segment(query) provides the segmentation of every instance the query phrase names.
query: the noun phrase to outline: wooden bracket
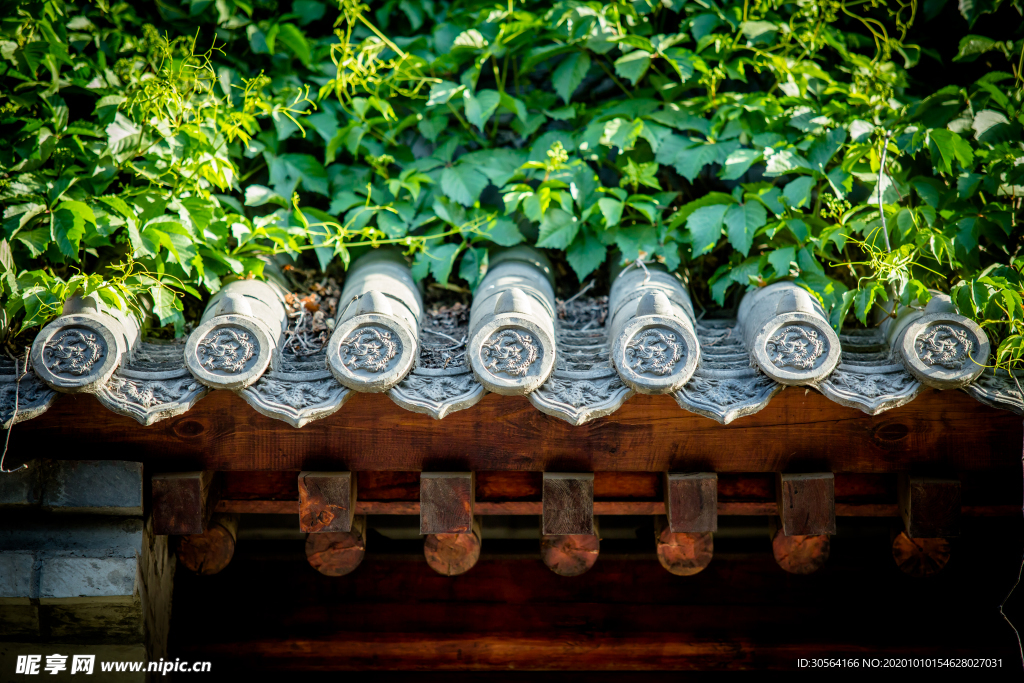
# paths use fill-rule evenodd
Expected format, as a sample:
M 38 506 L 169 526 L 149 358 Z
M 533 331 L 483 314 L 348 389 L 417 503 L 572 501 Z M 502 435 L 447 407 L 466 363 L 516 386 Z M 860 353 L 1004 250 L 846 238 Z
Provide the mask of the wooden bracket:
M 420 480 L 420 533 L 425 535 L 434 534 L 472 534 L 475 492 L 475 478 L 472 472 L 422 472 Z
M 666 473 L 664 480 L 664 495 L 669 528 L 672 533 L 698 533 L 713 532 L 717 530 L 717 491 L 718 475 L 714 473 Z
M 158 535 L 188 535 L 205 533 L 219 494 L 217 473 L 212 471 L 199 471 L 158 474 L 152 476 L 152 497 L 154 533 Z
M 595 534 L 593 511 L 594 505 L 594 473 L 551 473 L 545 472 L 543 476 L 543 492 L 542 535 L 590 535 Z
M 958 479 L 917 477 L 901 474 L 898 483 L 898 501 L 900 514 L 903 520 L 906 534 L 911 538 L 947 538 L 959 536 L 961 508 L 961 484 Z
M 299 521 L 300 531 L 307 533 L 334 533 L 351 531 L 357 497 L 356 478 L 351 472 L 321 472 L 303 471 L 298 474 L 299 506 Z
M 783 532 L 785 536 L 836 534 L 836 524 L 834 484 L 834 474 L 830 472 L 822 473 L 792 474 L 777 474 L 777 501 Z

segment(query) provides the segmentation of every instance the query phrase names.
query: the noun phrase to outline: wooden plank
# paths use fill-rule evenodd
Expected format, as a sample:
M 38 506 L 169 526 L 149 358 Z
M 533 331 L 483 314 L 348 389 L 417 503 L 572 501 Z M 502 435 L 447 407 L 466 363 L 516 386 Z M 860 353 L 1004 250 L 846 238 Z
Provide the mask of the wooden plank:
M 714 553 L 713 535 L 712 531 L 696 532 L 673 532 L 666 517 L 657 516 L 654 523 L 657 555 L 661 565 L 672 574 L 680 576 L 692 576 L 704 570 L 711 561 Z
M 783 532 L 786 536 L 834 534 L 836 529 L 835 512 L 834 477 L 832 472 L 794 474 L 782 473 L 777 475 L 777 499 Z
M 420 534 L 471 534 L 473 530 L 474 498 L 475 498 L 473 472 L 425 472 L 421 474 L 420 489 Z
M 594 521 L 594 475 L 590 473 L 554 473 L 544 472 L 543 484 L 542 535 L 572 535 L 576 534 L 591 535 L 595 534 Z
M 472 518 L 469 533 L 453 533 L 427 534 L 424 539 L 424 557 L 429 567 L 442 576 L 451 577 L 464 574 L 475 566 L 480 557 L 482 542 L 481 524 L 479 518 Z
M 992 541 L 1019 534 L 1020 525 L 1005 520 L 998 529 L 959 539 L 956 556 L 976 557 L 990 550 L 986 562 L 954 562 L 928 581 L 903 580 L 885 546 L 888 535 L 835 537 L 836 553 L 822 571 L 802 578 L 788 575 L 776 566 L 765 538 L 757 553 L 729 551 L 725 537 L 715 539 L 716 555 L 704 571 L 687 579 L 669 574 L 650 556 L 605 555 L 585 575 L 570 579 L 555 575 L 532 554 L 513 556 L 484 553 L 473 570 L 453 581 L 430 570 L 414 545 L 409 554 L 369 553 L 360 569 L 341 581 L 315 573 L 289 553 L 275 549 L 281 541 L 244 543 L 229 571 L 213 577 L 178 576 L 170 650 L 185 660 L 211 660 L 220 671 L 234 666 L 294 672 L 349 669 L 492 670 L 562 668 L 574 671 L 769 667 L 793 671 L 799 657 L 933 657 L 937 656 L 1004 657 L 1003 668 L 1020 659 L 1015 638 L 996 608 L 1018 576 L 1019 545 Z M 829 597 L 825 600 L 806 600 L 809 590 Z M 210 604 L 218 604 L 218 619 L 210 619 Z M 589 674 L 602 682 L 613 677 Z
M 719 472 L 823 471 L 873 473 L 909 471 L 924 463 L 960 472 L 1019 467 L 1024 428 L 1015 414 L 989 408 L 962 392 L 925 391 L 911 403 L 874 417 L 834 403 L 813 391 L 788 389 L 775 397 L 765 409 L 727 425 L 681 410 L 670 396 L 635 396 L 614 414 L 577 427 L 539 412 L 524 398 L 487 394 L 478 405 L 439 420 L 400 409 L 382 394 L 356 394 L 340 412 L 297 429 L 256 412 L 231 392 L 213 392 L 189 412 L 144 428 L 82 396 L 61 396 L 43 416 L 21 424 L 12 432 L 8 466 L 32 457 L 44 441 L 58 459 L 128 457 L 172 469 L 333 471 L 344 470 L 548 470 L 661 472 L 681 468 Z
M 713 532 L 717 530 L 718 503 L 717 505 L 718 478 L 716 473 L 666 473 L 664 495 L 669 533 L 696 533 Z
M 300 472 L 298 476 L 299 508 L 299 521 L 300 531 L 306 533 L 351 532 L 357 497 L 356 479 L 351 472 Z
M 899 479 L 898 498 L 899 509 L 907 536 L 911 538 L 947 538 L 959 536 L 961 508 L 961 485 L 958 479 L 926 477 L 916 477 L 901 475 Z
M 197 574 L 208 575 L 217 574 L 228 566 L 234 554 L 237 538 L 237 531 L 239 520 L 239 514 L 216 514 L 211 517 L 206 533 L 181 536 L 178 540 L 176 552 L 179 563 L 185 568 Z
M 355 570 L 362 562 L 366 553 L 366 521 L 364 516 L 357 516 L 353 520 L 349 531 L 309 534 L 306 539 L 305 552 L 308 563 L 321 574 L 331 577 L 345 576 Z
M 208 471 L 155 474 L 152 478 L 152 497 L 154 533 L 158 535 L 178 535 L 201 534 L 206 532 L 209 519 L 216 504 L 215 472 Z

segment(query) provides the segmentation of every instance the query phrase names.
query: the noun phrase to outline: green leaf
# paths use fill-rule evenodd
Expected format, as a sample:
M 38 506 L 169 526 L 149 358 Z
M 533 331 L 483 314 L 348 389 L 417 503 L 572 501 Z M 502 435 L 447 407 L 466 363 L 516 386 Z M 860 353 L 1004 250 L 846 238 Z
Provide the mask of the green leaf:
M 675 228 L 682 224 L 690 215 L 698 209 L 706 206 L 717 205 L 728 205 L 736 203 L 736 200 L 730 195 L 718 192 L 712 192 L 700 198 L 684 205 L 672 215 L 670 226 Z
M 664 51 L 664 55 L 680 78 L 680 82 L 686 82 L 695 73 L 695 65 L 699 58 L 690 51 L 682 48 L 670 48 Z
M 618 58 L 614 63 L 616 74 L 629 80 L 634 87 L 641 77 L 645 74 L 651 63 L 651 54 L 643 50 L 635 50 Z
M 92 209 L 86 204 L 76 201 L 65 201 L 60 204 L 55 212 L 51 216 L 51 231 L 52 239 L 56 242 L 61 253 L 77 262 L 81 239 L 84 235 L 86 223 L 90 223 L 95 227 L 96 220 Z
M 456 257 L 459 249 L 459 245 L 451 243 L 446 243 L 429 249 L 430 271 L 436 281 L 441 284 L 447 284 Z
M 590 67 L 591 61 L 589 54 L 583 51 L 579 51 L 571 54 L 564 58 L 555 70 L 552 78 L 552 82 L 558 95 L 566 103 L 570 102 L 573 94 L 582 82 Z
M 958 53 L 952 61 L 961 61 L 966 62 L 973 61 L 980 55 L 995 49 L 1002 49 L 1002 44 L 990 38 L 978 35 L 967 35 L 960 40 Z
M 488 253 L 487 249 L 470 247 L 465 251 L 460 264 L 459 277 L 466 281 L 469 285 L 470 289 L 476 289 L 482 280 L 488 268 Z
M 605 228 L 611 228 L 617 226 L 620 222 L 624 204 L 617 200 L 605 197 L 598 200 L 598 206 L 605 220 Z
M 305 65 L 309 67 L 311 60 L 311 53 L 309 44 L 305 36 L 300 29 L 293 24 L 289 23 L 279 24 L 279 32 L 277 38 L 288 47 L 293 54 Z
M 491 90 L 481 90 L 474 95 L 470 90 L 464 90 L 463 95 L 465 111 L 467 120 L 482 132 L 487 121 L 492 117 L 500 103 L 501 97 L 497 91 Z
M 696 209 L 686 220 L 687 233 L 684 239 L 692 245 L 693 256 L 697 257 L 712 250 L 721 236 L 724 217 L 730 207 L 727 205 L 717 204 Z
M 726 159 L 722 169 L 719 174 L 719 177 L 725 180 L 737 180 L 745 174 L 752 164 L 761 158 L 761 154 L 755 150 L 751 149 L 742 148 L 731 152 Z
M 789 276 L 791 268 L 796 259 L 796 248 L 792 246 L 777 249 L 767 255 L 767 259 L 769 264 L 773 266 L 775 277 L 780 278 L 784 278 Z
M 603 264 L 607 255 L 607 247 L 588 229 L 584 229 L 579 232 L 567 251 L 566 257 L 581 283 L 584 278 Z
M 441 176 L 440 187 L 445 196 L 467 207 L 471 206 L 478 200 L 480 195 L 489 183 L 487 176 L 472 165 L 461 163 L 444 169 Z
M 536 245 L 540 247 L 559 249 L 565 249 L 572 243 L 576 236 L 580 226 L 575 216 L 559 208 L 551 208 L 546 212 L 541 220 L 538 238 Z
M 484 235 L 485 238 L 501 246 L 512 246 L 523 242 L 525 238 L 519 230 L 515 222 L 507 218 L 498 218 L 490 224 Z
M 782 196 L 787 205 L 793 208 L 801 208 L 809 205 L 811 198 L 811 193 L 815 183 L 813 178 L 809 176 L 802 176 L 785 185 Z
M 872 311 L 873 306 L 877 299 L 888 301 L 888 296 L 883 285 L 877 282 L 868 282 L 857 291 L 854 299 L 855 315 L 862 324 L 868 325 L 867 317 Z
M 427 106 L 430 107 L 448 103 L 454 95 L 463 90 L 466 86 L 447 81 L 432 84 L 428 97 Z
M 933 164 L 942 172 L 952 174 L 952 163 L 957 160 L 965 169 L 973 164 L 973 151 L 968 143 L 956 133 L 946 129 L 932 129 L 929 133 L 929 139 L 938 153 L 938 158 L 933 150 L 932 156 Z
M 757 201 L 749 201 L 741 205 L 735 205 L 729 206 L 724 217 L 729 242 L 740 252 L 745 256 L 747 256 L 753 243 L 753 239 L 758 229 L 765 225 L 767 218 L 767 213 L 765 207 Z

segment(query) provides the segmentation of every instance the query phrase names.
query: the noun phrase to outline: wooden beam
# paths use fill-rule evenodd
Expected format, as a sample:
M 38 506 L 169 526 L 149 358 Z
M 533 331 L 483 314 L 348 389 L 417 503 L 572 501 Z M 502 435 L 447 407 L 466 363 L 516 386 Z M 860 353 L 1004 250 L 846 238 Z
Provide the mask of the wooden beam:
M 347 575 L 360 565 L 365 556 L 366 549 L 365 516 L 357 516 L 353 519 L 350 531 L 342 532 L 310 533 L 307 537 L 305 547 L 305 554 L 310 565 L 323 575 L 335 577 Z
M 664 478 L 665 484 L 664 496 L 670 533 L 696 533 L 713 532 L 717 530 L 718 504 L 717 500 L 718 488 L 718 476 L 714 473 L 666 473 Z
M 673 532 L 667 518 L 659 516 L 655 518 L 656 551 L 660 564 L 670 573 L 680 576 L 690 576 L 698 573 L 705 569 L 713 558 L 713 535 L 710 531 L 702 532 Z
M 155 474 L 152 478 L 152 497 L 154 533 L 158 535 L 180 535 L 201 534 L 206 532 L 209 519 L 216 504 L 217 497 L 215 472 L 208 471 Z
M 928 577 L 938 573 L 946 566 L 950 557 L 950 544 L 945 538 L 911 538 L 904 531 L 895 536 L 892 547 L 893 558 L 901 571 L 916 578 Z
M 474 477 L 472 472 L 422 472 L 420 480 L 420 534 L 472 534 L 474 514 Z
M 804 575 L 816 572 L 823 566 L 828 559 L 830 552 L 830 538 L 829 534 L 811 535 L 787 535 L 774 517 L 771 521 L 773 555 L 778 565 L 785 571 L 793 574 Z
M 792 474 L 778 474 L 776 479 L 777 483 L 777 499 L 784 535 L 809 535 L 834 534 L 836 529 L 835 510 L 834 477 L 832 472 L 824 473 Z
M 600 550 L 600 540 L 597 520 L 595 520 L 595 534 L 559 535 L 542 535 L 540 546 L 542 560 L 547 567 L 560 576 L 577 576 L 587 572 L 593 567 L 598 558 Z
M 595 534 L 594 519 L 594 475 L 590 473 L 551 473 L 545 472 L 543 476 L 543 496 L 542 535 L 591 535 Z
M 298 476 L 299 506 L 299 520 L 300 532 L 309 533 L 350 532 L 352 527 L 352 521 L 355 513 L 357 493 L 356 488 L 356 477 L 350 472 L 300 472 Z
M 470 533 L 442 534 L 430 534 L 425 537 L 424 544 L 424 555 L 428 565 L 432 569 L 443 576 L 455 576 L 463 574 L 475 566 L 480 557 L 481 545 L 481 527 L 479 518 L 475 518 L 472 523 Z
M 130 418 L 114 414 L 97 403 L 60 395 L 48 412 L 12 430 L 10 453 L 31 457 L 43 442 L 60 459 L 103 459 L 120 452 L 169 470 L 190 467 L 221 471 L 234 470 L 485 470 L 670 471 L 680 467 L 719 472 L 823 471 L 873 473 L 906 471 L 922 464 L 940 465 L 956 472 L 1019 467 L 1024 428 L 1018 415 L 987 407 L 963 392 L 925 390 L 911 403 L 874 417 L 834 403 L 818 393 L 789 390 L 777 395 L 764 410 L 725 425 L 680 409 L 671 396 L 635 396 L 613 414 L 578 427 L 539 412 L 524 398 L 488 394 L 474 407 L 437 420 L 399 408 L 384 394 L 357 394 L 338 413 L 298 429 L 258 413 L 232 392 L 214 392 L 185 414 L 143 428 Z M 9 455 L 7 466 L 20 464 Z
M 239 514 L 216 514 L 211 517 L 206 533 L 182 536 L 178 538 L 176 553 L 179 562 L 188 570 L 201 575 L 212 575 L 218 573 L 227 567 L 234 555 L 236 543 Z
M 959 526 L 961 511 L 961 485 L 958 479 L 923 477 L 914 477 L 904 474 L 899 477 L 898 494 L 898 503 L 906 534 L 911 538 L 955 537 L 959 535 Z

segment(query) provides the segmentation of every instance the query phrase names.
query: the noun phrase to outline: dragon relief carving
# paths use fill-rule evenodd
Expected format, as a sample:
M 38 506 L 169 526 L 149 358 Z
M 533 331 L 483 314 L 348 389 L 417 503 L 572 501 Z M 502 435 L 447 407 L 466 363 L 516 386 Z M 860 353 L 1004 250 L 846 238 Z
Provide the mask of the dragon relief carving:
M 259 351 L 258 341 L 248 332 L 241 329 L 229 327 L 222 327 L 214 330 L 203 338 L 197 345 L 197 355 L 201 366 L 211 371 L 219 371 L 230 374 L 236 374 L 244 371 L 249 363 Z
M 20 383 L 14 378 L 0 382 L 0 419 L 5 424 L 13 418 L 15 410 L 15 398 L 17 395 L 17 406 L 19 415 L 46 405 L 55 395 L 54 391 L 33 373 L 29 372 L 21 379 Z
M 766 350 L 769 360 L 777 367 L 781 368 L 789 366 L 801 370 L 811 370 L 826 350 L 826 341 L 820 333 L 808 327 L 796 325 L 790 325 L 783 328 L 770 337 L 766 343 Z
M 356 329 L 351 333 L 340 343 L 339 352 L 342 364 L 352 370 L 363 370 L 373 373 L 380 373 L 385 371 L 393 360 L 401 351 L 400 341 L 396 339 L 391 331 L 375 327 L 366 326 Z
M 593 405 L 609 398 L 615 390 L 623 386 L 620 380 L 616 377 L 612 377 L 602 385 L 589 380 L 550 379 L 542 389 L 549 392 L 560 401 L 577 409 Z
M 638 374 L 651 374 L 663 376 L 673 373 L 676 365 L 684 356 L 685 347 L 678 339 L 676 334 L 665 330 L 655 329 L 647 329 L 634 337 L 627 345 L 625 351 L 625 356 L 628 367 Z
M 900 394 L 917 382 L 915 378 L 903 371 L 892 373 L 859 373 L 842 370 L 836 370 L 829 376 L 828 381 L 834 385 L 844 388 L 850 392 L 870 399 L 874 399 L 883 396 Z
M 455 398 L 470 391 L 475 381 L 470 373 L 458 376 L 452 376 L 430 377 L 413 375 L 404 383 L 404 387 L 434 402 L 438 403 Z
M 749 379 L 719 378 L 694 375 L 682 391 L 686 393 L 692 393 L 700 395 L 704 402 L 726 408 L 747 401 L 756 397 L 774 384 L 772 380 L 762 375 L 757 375 Z
M 106 352 L 106 344 L 96 332 L 83 329 L 74 328 L 66 330 L 57 337 L 46 343 L 43 352 L 43 361 L 46 368 L 55 375 L 80 377 L 89 374 L 95 365 L 102 360 Z
M 916 355 L 927 365 L 931 366 L 938 365 L 950 370 L 959 370 L 963 368 L 974 348 L 974 343 L 970 338 L 967 331 L 961 327 L 947 324 L 938 324 L 930 327 L 916 339 L 914 344 Z
M 201 386 L 191 377 L 184 377 L 172 380 L 148 380 L 130 379 L 116 375 L 108 381 L 106 388 L 112 396 L 127 403 L 138 405 L 148 410 L 153 407 L 175 402 Z
M 284 381 L 264 376 L 255 386 L 248 389 L 270 403 L 274 403 L 287 406 L 297 410 L 308 408 L 331 400 L 338 391 L 345 391 L 334 379 L 315 381 Z
M 537 359 L 539 355 L 539 345 L 533 335 L 522 330 L 504 329 L 491 336 L 481 347 L 481 354 L 485 368 L 494 374 L 503 373 L 513 377 L 525 377 L 530 367 Z

